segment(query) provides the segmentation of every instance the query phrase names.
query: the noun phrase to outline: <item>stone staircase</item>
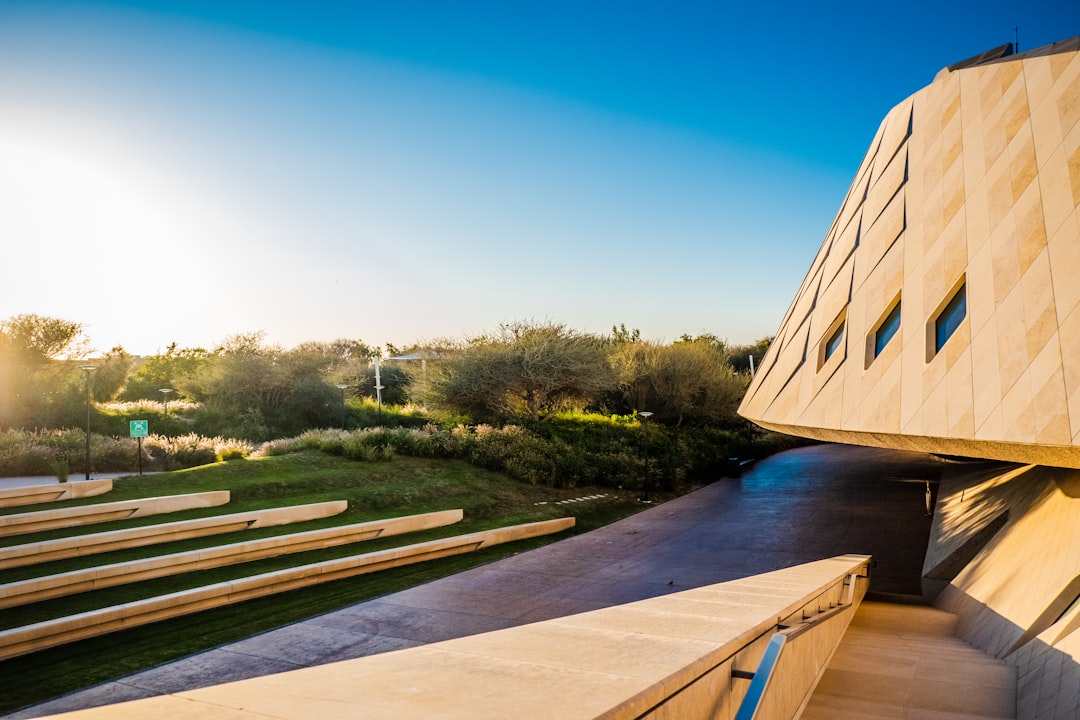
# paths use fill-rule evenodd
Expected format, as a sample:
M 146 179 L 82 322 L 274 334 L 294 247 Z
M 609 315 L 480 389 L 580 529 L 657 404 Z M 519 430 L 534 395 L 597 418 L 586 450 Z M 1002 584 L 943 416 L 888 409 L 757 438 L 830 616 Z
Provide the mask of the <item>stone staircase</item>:
M 1016 677 L 1014 669 L 974 648 L 955 636 L 957 616 L 931 607 L 867 600 L 860 606 L 802 716 L 802 720 L 862 720 L 878 718 L 895 718 L 927 720 L 974 720 L 978 718 L 1016 718 Z

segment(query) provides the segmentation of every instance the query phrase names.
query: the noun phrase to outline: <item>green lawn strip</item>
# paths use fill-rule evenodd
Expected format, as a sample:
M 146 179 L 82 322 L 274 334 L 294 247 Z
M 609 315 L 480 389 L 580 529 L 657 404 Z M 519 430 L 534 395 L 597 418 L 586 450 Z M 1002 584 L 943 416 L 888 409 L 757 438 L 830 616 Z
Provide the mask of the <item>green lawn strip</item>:
M 219 506 L 55 530 L 33 534 L 33 540 L 43 540 L 101 531 L 268 508 L 338 499 L 350 494 L 367 501 L 370 507 L 400 507 L 401 501 L 440 487 L 451 494 L 466 491 L 470 484 L 484 484 L 484 474 L 491 478 L 504 476 L 474 468 L 466 463 L 403 458 L 391 462 L 361 463 L 315 451 L 217 464 L 187 470 L 141 477 L 135 476 L 118 479 L 113 492 L 103 496 L 2 509 L 0 515 L 75 507 L 151 497 L 223 490 L 230 490 L 231 502 Z M 0 546 L 24 543 L 30 534 L 0 538 Z
M 344 579 L 92 638 L 0 662 L 0 677 L 5 678 L 5 690 L 0 695 L 0 712 L 7 712 L 132 673 L 281 626 L 421 584 L 613 522 L 642 509 L 640 505 L 627 502 L 597 507 L 594 511 L 577 513 L 578 523 L 572 531 L 500 545 L 485 550 Z
M 7 539 L 11 545 L 201 517 L 343 499 L 350 503 L 345 513 L 316 520 L 148 546 L 0 571 L 1 582 L 173 552 L 398 516 L 462 507 L 470 519 L 501 515 L 508 508 L 526 506 L 536 502 L 582 495 L 583 489 L 553 489 L 514 482 L 497 473 L 475 468 L 462 462 L 401 458 L 388 463 L 360 463 L 315 452 L 270 458 L 239 464 L 246 475 L 262 473 L 266 488 L 249 477 L 233 493 L 234 501 L 225 506 L 37 533 Z M 124 491 L 138 497 L 160 494 L 163 486 L 181 492 L 194 492 L 203 489 L 225 489 L 234 462 L 147 478 L 124 479 Z
M 456 461 L 397 458 L 390 462 L 361 463 L 313 452 L 248 461 L 224 463 L 173 473 L 123 479 L 116 484 L 127 498 L 222 489 L 233 490 L 234 502 L 214 511 L 237 512 L 239 503 L 252 508 L 304 504 L 329 499 L 348 499 L 350 509 L 341 515 L 293 525 L 232 533 L 47 563 L 35 569 L 18 568 L 0 573 L 0 582 L 11 582 L 30 569 L 28 577 L 310 529 L 460 507 L 466 511 L 464 522 L 436 529 L 130 584 L 0 611 L 0 627 L 7 628 L 288 567 L 486 529 L 558 517 L 576 516 L 576 528 L 556 535 L 510 543 L 479 552 L 354 577 L 98 637 L 0 662 L 6 689 L 0 696 L 1 713 L 291 622 L 399 590 L 601 526 L 643 509 L 633 493 L 603 488 L 556 489 L 530 485 Z M 605 498 L 564 505 L 552 505 L 554 500 L 604 493 Z M 94 526 L 95 530 L 134 526 L 134 520 Z M 142 519 L 144 524 L 176 520 L 172 514 Z M 22 542 L 31 542 L 56 532 L 22 535 Z M 181 513 L 199 518 L 210 513 Z
M 285 555 L 199 571 L 195 571 L 106 588 L 0 610 L 0 629 L 7 629 L 167 594 L 289 568 L 484 530 L 498 527 L 559 517 L 567 517 L 567 513 L 554 515 L 539 508 L 537 512 L 509 515 L 502 519 L 491 518 L 340 546 Z

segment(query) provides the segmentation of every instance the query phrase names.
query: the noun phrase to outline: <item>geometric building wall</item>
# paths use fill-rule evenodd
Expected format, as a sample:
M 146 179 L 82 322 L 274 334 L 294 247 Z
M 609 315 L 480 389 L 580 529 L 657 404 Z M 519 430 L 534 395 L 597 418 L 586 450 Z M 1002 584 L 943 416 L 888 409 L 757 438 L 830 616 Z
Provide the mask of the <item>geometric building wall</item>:
M 1080 715 L 1080 470 L 1037 466 L 953 466 L 942 476 L 930 545 L 924 567 L 924 583 L 935 585 L 936 605 L 959 616 L 958 634 L 973 645 L 1016 668 L 1018 720 L 1076 720 Z M 973 543 L 978 552 L 966 554 L 963 550 Z M 949 560 L 962 555 L 962 566 Z
M 933 82 L 892 109 L 880 126 L 844 200 L 740 407 L 740 413 L 762 426 L 816 439 L 1080 468 L 1080 37 L 1017 55 L 1007 45 L 941 71 Z
M 1017 668 L 1017 718 L 1071 720 L 1080 717 L 1080 37 L 1017 55 L 1007 45 L 940 71 L 932 83 L 897 105 L 882 122 L 847 195 L 738 411 L 761 426 L 817 439 L 1004 461 L 948 465 L 941 479 L 923 571 L 924 595 L 960 617 L 960 636 Z

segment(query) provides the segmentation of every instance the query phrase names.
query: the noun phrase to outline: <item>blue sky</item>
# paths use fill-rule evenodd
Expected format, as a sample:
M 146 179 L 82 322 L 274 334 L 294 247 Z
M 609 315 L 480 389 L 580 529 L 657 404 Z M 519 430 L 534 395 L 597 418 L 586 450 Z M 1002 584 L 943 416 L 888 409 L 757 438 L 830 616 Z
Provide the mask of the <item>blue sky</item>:
M 350 336 L 378 345 L 473 335 L 514 319 L 551 320 L 596 333 L 622 322 L 659 341 L 706 331 L 742 343 L 773 333 L 817 248 L 883 115 L 930 80 L 941 67 L 1019 37 L 1022 50 L 1080 33 L 1080 2 L 865 3 L 545 2 L 10 2 L 0 2 L 0 234 L 0 318 L 30 311 L 84 322 L 94 347 L 150 354 L 169 345 L 212 347 L 229 334 L 260 330 L 281 345 Z

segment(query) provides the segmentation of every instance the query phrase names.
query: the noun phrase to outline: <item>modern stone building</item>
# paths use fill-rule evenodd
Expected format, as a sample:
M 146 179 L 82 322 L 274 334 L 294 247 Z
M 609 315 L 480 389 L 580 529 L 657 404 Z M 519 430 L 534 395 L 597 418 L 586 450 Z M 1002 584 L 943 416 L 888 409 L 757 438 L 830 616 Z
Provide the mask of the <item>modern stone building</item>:
M 1080 264 L 1080 37 L 1016 55 L 1008 45 L 941 70 L 932 83 L 897 105 L 884 119 L 739 411 L 762 426 L 809 438 L 1008 462 L 964 467 L 942 477 L 924 570 L 925 595 L 959 616 L 962 638 L 1017 667 L 1019 718 L 1080 718 Z
M 728 720 L 985 717 L 1075 720 L 1080 714 L 1080 100 L 1080 37 L 1018 55 L 1005 46 L 942 70 L 930 85 L 899 104 L 885 119 L 739 410 L 760 425 L 811 438 L 939 454 L 942 462 L 924 455 L 845 448 L 803 448 L 806 454 L 842 453 L 863 475 L 843 488 L 841 514 L 817 507 L 802 515 L 779 502 L 776 484 L 765 482 L 768 511 L 727 522 L 748 541 L 710 544 L 723 513 L 707 502 L 663 505 L 605 529 L 547 547 L 548 558 L 524 553 L 515 572 L 479 568 L 448 590 L 414 589 L 420 611 L 439 607 L 469 617 L 484 596 L 510 613 L 496 629 L 308 667 L 204 687 L 188 681 L 182 668 L 214 663 L 210 655 L 149 671 L 150 680 L 111 683 L 87 703 L 57 701 L 84 720 L 153 717 L 325 719 L 363 717 L 574 718 L 724 718 Z M 928 475 L 924 474 L 932 520 L 922 573 L 923 597 L 960 618 L 956 631 L 983 654 L 952 638 L 956 618 L 936 609 L 866 597 L 876 556 L 846 554 L 795 562 L 791 550 L 868 509 L 876 531 L 896 547 L 905 514 L 878 489 L 850 499 L 887 470 L 919 484 L 918 462 L 941 471 L 935 504 Z M 761 535 L 786 567 L 707 583 L 708 567 L 683 589 L 648 590 L 630 600 L 585 594 L 591 581 L 621 590 L 662 566 L 690 577 L 717 557 L 762 554 Z M 282 628 L 287 646 L 273 657 L 301 666 L 310 647 L 288 643 L 354 632 L 378 638 L 381 625 L 412 606 L 383 603 L 390 611 L 355 606 L 306 627 Z M 568 580 L 545 619 L 525 622 L 526 598 L 563 576 L 537 571 L 565 561 Z M 731 482 L 707 487 L 744 514 L 742 486 Z M 803 496 L 830 495 L 821 474 Z M 223 669 L 254 650 L 249 646 L 220 660 Z M 917 568 L 925 534 L 918 535 L 909 568 Z M 870 454 L 903 458 L 874 466 Z M 925 523 L 919 486 L 915 514 Z M 687 542 L 687 527 L 703 528 Z

